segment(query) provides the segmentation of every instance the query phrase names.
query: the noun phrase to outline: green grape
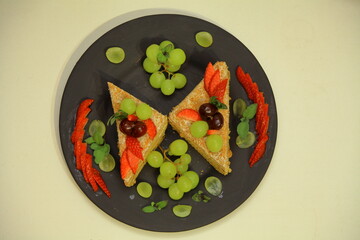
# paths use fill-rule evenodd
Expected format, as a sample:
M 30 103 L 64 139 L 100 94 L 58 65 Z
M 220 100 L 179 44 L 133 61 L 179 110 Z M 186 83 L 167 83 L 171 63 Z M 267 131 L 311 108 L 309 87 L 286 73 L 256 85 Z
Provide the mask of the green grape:
M 100 137 L 104 136 L 104 135 L 106 131 L 106 127 L 104 123 L 100 120 L 93 120 L 90 125 L 89 128 L 89 132 L 90 136 L 94 136 L 96 132 L 97 132 Z
M 236 141 L 237 146 L 240 148 L 248 148 L 253 145 L 256 139 L 255 135 L 253 135 L 255 134 L 249 131 L 247 134 L 247 135 L 244 140 L 239 136 L 237 136 Z
M 181 65 L 173 65 L 168 62 L 166 62 L 165 65 L 165 69 L 170 72 L 176 72 L 180 69 Z
M 160 51 L 160 46 L 156 44 L 151 44 L 151 45 L 147 47 L 146 51 L 146 55 L 148 59 L 155 63 L 157 63 L 157 58 L 158 54 Z
M 190 127 L 190 131 L 193 137 L 200 138 L 205 136 L 209 128 L 208 123 L 204 121 L 196 121 L 192 123 Z
M 192 206 L 188 205 L 177 205 L 175 206 L 174 206 L 172 210 L 173 210 L 174 215 L 178 216 L 176 217 L 181 217 L 181 218 L 189 216 L 191 214 Z
M 164 176 L 164 177 L 171 178 L 175 177 L 176 173 L 176 166 L 171 162 L 164 162 L 160 167 L 160 174 Z
M 211 176 L 205 180 L 205 184 L 204 184 L 207 191 L 211 194 L 215 196 L 217 196 L 221 194 L 222 190 L 222 184 L 220 180 L 217 177 Z
M 157 89 L 160 88 L 162 83 L 165 79 L 165 75 L 161 72 L 157 71 L 158 72 L 155 72 L 150 75 L 149 82 L 152 87 Z
M 174 162 L 176 166 L 177 170 L 178 175 L 179 174 L 182 174 L 186 172 L 188 169 L 188 164 L 183 163 L 180 158 L 179 158 L 174 161 Z
M 114 64 L 120 63 L 124 60 L 125 56 L 125 53 L 123 49 L 119 47 L 111 47 L 107 49 L 105 54 L 107 58 L 111 63 L 116 63 Z
M 168 194 L 171 199 L 175 200 L 179 200 L 183 197 L 184 193 L 185 192 L 181 191 L 177 183 L 173 183 L 168 189 Z
M 212 152 L 219 152 L 222 148 L 223 144 L 223 140 L 221 136 L 216 134 L 215 134 L 208 136 L 206 139 L 206 144 L 208 149 Z
M 197 43 L 201 46 L 207 48 L 205 47 L 209 47 L 211 46 L 213 42 L 213 38 L 211 34 L 209 32 L 201 31 L 203 32 L 199 32 L 195 35 L 195 39 Z
M 184 176 L 180 176 L 177 181 L 177 184 L 180 190 L 184 192 L 189 192 L 192 188 L 193 184 L 191 180 L 186 176 L 182 175 Z
M 185 53 L 182 49 L 178 48 L 176 48 L 169 52 L 168 62 L 173 65 L 181 65 L 185 62 L 186 58 L 186 54 Z
M 160 44 L 160 49 L 162 49 L 164 51 L 169 52 L 174 49 L 174 45 L 171 41 L 167 40 L 163 41 Z
M 188 145 L 187 142 L 181 139 L 177 139 L 170 144 L 169 149 L 172 154 L 172 155 L 179 156 L 180 156 L 186 153 L 188 149 Z
M 136 108 L 136 113 L 137 117 L 141 120 L 145 120 L 151 117 L 152 115 L 152 110 L 150 106 L 148 104 L 144 103 L 140 103 Z
M 180 73 L 177 73 L 175 74 L 171 77 L 172 78 L 170 79 L 174 81 L 175 87 L 176 89 L 180 89 L 182 88 L 186 85 L 187 81 L 187 80 L 186 76 Z
M 170 187 L 170 185 L 174 183 L 175 181 L 175 179 L 173 178 L 164 177 L 163 175 L 159 174 L 157 178 L 157 182 L 160 187 L 166 189 Z
M 246 103 L 243 99 L 239 98 L 235 100 L 233 104 L 233 113 L 236 117 L 241 118 L 243 113 L 247 107 Z
M 149 198 L 151 196 L 152 192 L 152 187 L 149 183 L 145 182 L 140 182 L 137 186 L 137 188 L 136 188 L 139 195 L 144 198 Z
M 175 89 L 175 86 L 174 81 L 167 79 L 163 81 L 161 85 L 161 91 L 163 94 L 168 96 L 174 93 Z
M 106 155 L 104 159 L 99 163 L 99 167 L 102 171 L 107 172 L 108 172 L 112 171 L 115 167 L 115 160 L 111 154 L 107 154 L 109 155 Z
M 185 176 L 189 178 L 191 180 L 192 184 L 192 189 L 196 188 L 198 184 L 200 179 L 199 180 L 199 176 L 196 172 L 192 171 L 188 171 L 184 173 L 183 176 Z
M 187 154 L 183 154 L 180 158 L 182 163 L 187 164 L 189 165 L 191 162 L 191 155 L 190 155 L 186 153 Z
M 154 168 L 158 168 L 162 165 L 163 161 L 163 156 L 160 152 L 156 151 L 151 151 L 153 152 L 150 152 L 146 159 L 149 165 Z
M 134 100 L 129 98 L 126 98 L 122 100 L 121 103 L 120 109 L 128 114 L 133 114 L 135 112 L 136 108 L 136 104 Z
M 145 71 L 149 73 L 153 73 L 157 71 L 161 68 L 161 64 L 153 62 L 148 58 L 145 58 L 143 62 L 143 67 Z

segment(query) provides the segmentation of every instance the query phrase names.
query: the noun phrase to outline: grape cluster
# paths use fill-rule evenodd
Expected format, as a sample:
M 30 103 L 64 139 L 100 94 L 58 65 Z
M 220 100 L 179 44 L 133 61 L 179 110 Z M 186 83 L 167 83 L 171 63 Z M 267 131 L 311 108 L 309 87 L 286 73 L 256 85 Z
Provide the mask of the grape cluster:
M 168 190 L 168 194 L 171 199 L 175 200 L 179 200 L 183 197 L 184 193 L 188 192 L 193 189 L 196 188 L 199 182 L 199 175 L 194 171 L 189 170 L 189 165 L 191 162 L 191 156 L 186 153 L 188 149 L 188 145 L 183 139 L 174 140 L 170 145 L 167 153 L 172 156 L 179 157 L 174 161 L 172 161 L 158 151 L 153 151 L 147 156 L 147 161 L 151 167 L 158 168 L 160 173 L 157 178 L 157 182 L 160 187 Z
M 159 44 L 152 44 L 146 48 L 146 57 L 143 62 L 143 67 L 145 71 L 151 74 L 149 78 L 149 82 L 152 87 L 156 89 L 160 89 L 164 95 L 170 95 L 174 93 L 175 89 L 180 89 L 184 87 L 187 83 L 187 79 L 185 75 L 180 73 L 175 73 L 180 69 L 182 64 L 186 61 L 186 55 L 184 51 L 179 48 L 175 48 L 174 44 L 170 40 L 165 40 Z

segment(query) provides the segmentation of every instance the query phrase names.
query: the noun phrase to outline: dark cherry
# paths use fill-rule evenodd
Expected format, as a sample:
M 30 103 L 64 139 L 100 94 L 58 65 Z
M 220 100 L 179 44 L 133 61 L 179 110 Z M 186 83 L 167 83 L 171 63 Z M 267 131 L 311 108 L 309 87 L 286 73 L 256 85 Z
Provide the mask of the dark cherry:
M 217 130 L 221 129 L 224 123 L 224 119 L 222 114 L 219 112 L 215 113 L 212 117 L 208 117 L 207 120 L 208 126 L 209 124 L 209 129 Z
M 218 112 L 218 110 L 216 106 L 210 103 L 206 103 L 202 104 L 199 108 L 199 113 L 202 119 L 205 120 L 209 117 L 213 116 L 214 114 Z
M 141 121 L 137 121 L 136 120 L 135 125 L 132 130 L 131 136 L 137 138 L 142 136 L 146 134 L 147 130 L 147 127 L 145 123 Z
M 120 123 L 119 127 L 121 132 L 122 132 L 127 135 L 131 135 L 132 132 L 135 125 L 135 122 L 133 121 L 131 121 L 126 118 L 127 119 L 123 119 Z

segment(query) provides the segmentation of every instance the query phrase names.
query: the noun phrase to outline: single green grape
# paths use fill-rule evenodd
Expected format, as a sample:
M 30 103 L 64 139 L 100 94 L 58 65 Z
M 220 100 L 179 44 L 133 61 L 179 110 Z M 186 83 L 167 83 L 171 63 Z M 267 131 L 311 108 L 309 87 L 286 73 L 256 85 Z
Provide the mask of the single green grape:
M 172 78 L 170 79 L 174 81 L 175 87 L 176 89 L 180 89 L 184 87 L 186 85 L 187 81 L 187 80 L 186 76 L 180 73 L 176 73 L 171 77 Z
M 183 163 L 180 158 L 179 158 L 174 161 L 174 162 L 176 166 L 177 170 L 178 175 L 179 174 L 182 174 L 186 172 L 188 169 L 188 164 Z
M 159 46 L 160 46 L 160 49 L 164 50 L 168 50 L 165 52 L 168 52 L 174 49 L 174 45 L 171 41 L 167 40 L 165 40 L 161 42 Z
M 144 103 L 141 103 L 137 105 L 136 109 L 136 113 L 137 117 L 141 120 L 145 120 L 151 117 L 152 115 L 152 110 L 150 106 L 148 104 Z
M 96 132 L 98 133 L 100 137 L 104 136 L 104 135 L 106 131 L 106 127 L 104 123 L 100 120 L 94 120 L 90 123 L 89 128 L 89 132 L 90 136 L 94 136 Z
M 155 63 L 157 63 L 157 58 L 158 54 L 160 51 L 160 46 L 156 44 L 151 44 L 151 45 L 147 47 L 146 51 L 146 55 L 148 59 Z
M 241 118 L 243 113 L 247 107 L 246 103 L 243 99 L 239 98 L 235 100 L 233 104 L 233 112 L 234 116 L 239 117 L 237 118 Z
M 175 178 L 169 178 L 164 176 L 160 174 L 159 174 L 157 178 L 157 182 L 160 187 L 166 189 L 170 187 L 170 185 L 174 183 L 175 182 Z
M 176 48 L 169 52 L 168 62 L 173 65 L 181 65 L 185 62 L 186 58 L 186 54 L 185 53 L 182 49 L 178 48 Z
M 211 194 L 215 196 L 219 196 L 221 194 L 222 190 L 222 182 L 218 178 L 214 176 L 210 176 L 205 180 L 205 184 L 204 184 L 207 191 Z
M 122 62 L 125 58 L 125 52 L 122 48 L 118 47 L 111 47 L 106 50 L 105 54 L 108 60 L 112 63 L 113 63 L 117 64 Z
M 163 81 L 161 85 L 161 91 L 163 94 L 168 96 L 174 93 L 175 89 L 175 86 L 174 81 L 167 79 Z
M 190 131 L 193 137 L 199 138 L 204 137 L 209 129 L 208 123 L 205 121 L 196 121 L 192 123 L 190 127 Z
M 191 180 L 192 184 L 192 189 L 196 188 L 198 184 L 200 179 L 198 174 L 194 171 L 188 171 L 184 173 L 183 176 L 185 176 L 189 178 Z
M 136 188 L 139 195 L 144 198 L 149 198 L 151 196 L 152 192 L 152 187 L 149 183 L 145 182 L 140 182 L 137 186 L 137 188 Z
M 222 148 L 223 144 L 223 140 L 221 136 L 216 134 L 212 134 L 214 135 L 209 135 L 206 139 L 206 144 L 208 149 L 212 152 L 219 152 Z
M 176 173 L 176 166 L 171 162 L 164 162 L 160 167 L 160 174 L 164 176 L 164 177 L 171 178 L 175 177 Z
M 166 78 L 165 76 L 162 72 L 158 71 L 156 72 L 155 72 L 150 75 L 149 82 L 152 87 L 157 89 L 161 87 L 161 85 Z
M 109 172 L 113 170 L 114 169 L 116 164 L 115 161 L 115 160 L 111 154 L 107 154 L 109 155 L 106 155 L 104 159 L 101 162 L 100 160 L 99 167 L 100 169 L 105 172 Z
M 237 146 L 240 148 L 248 148 L 253 145 L 256 139 L 255 135 L 253 135 L 255 134 L 249 131 L 246 137 L 244 138 L 246 139 L 243 139 L 239 136 L 237 136 L 236 141 Z
M 188 164 L 190 164 L 192 159 L 191 157 L 192 156 L 186 153 L 182 155 L 181 156 L 180 158 L 182 163 L 190 165 Z
M 195 39 L 197 43 L 201 46 L 206 48 L 211 46 L 213 42 L 213 38 L 211 34 L 209 32 L 203 31 L 202 32 L 198 32 L 195 36 Z
M 163 161 L 163 156 L 160 152 L 156 151 L 151 151 L 153 152 L 150 152 L 146 159 L 149 165 L 154 168 L 158 168 L 162 165 Z
M 183 175 L 179 177 L 177 181 L 177 184 L 180 190 L 186 193 L 187 192 L 189 192 L 192 188 L 193 184 L 191 180 L 186 176 Z
M 175 206 L 174 206 L 172 210 L 173 210 L 174 215 L 177 215 L 175 216 L 183 218 L 189 216 L 191 214 L 192 206 L 188 205 L 177 205 Z
M 177 183 L 173 183 L 168 189 L 168 194 L 171 199 L 175 200 L 179 200 L 183 197 L 184 193 L 179 187 Z
M 136 104 L 134 100 L 129 98 L 126 98 L 122 100 L 121 103 L 120 109 L 128 114 L 133 114 L 136 110 Z
M 175 156 L 180 156 L 186 153 L 188 149 L 188 145 L 187 142 L 182 139 L 177 139 L 172 142 L 169 147 L 169 151 Z
M 156 63 L 152 61 L 148 58 L 145 58 L 143 62 L 143 67 L 145 71 L 149 73 L 153 73 L 157 71 L 161 68 L 161 64 L 160 64 L 156 62 Z

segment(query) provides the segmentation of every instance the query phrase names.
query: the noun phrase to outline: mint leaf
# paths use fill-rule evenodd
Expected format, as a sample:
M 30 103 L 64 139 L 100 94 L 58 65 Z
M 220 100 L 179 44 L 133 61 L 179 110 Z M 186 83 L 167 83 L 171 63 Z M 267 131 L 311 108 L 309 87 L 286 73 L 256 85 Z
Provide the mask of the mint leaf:
M 210 103 L 214 105 L 219 109 L 227 109 L 227 106 L 219 101 L 216 96 L 212 96 L 210 99 Z
M 251 119 L 255 116 L 257 109 L 257 105 L 258 107 L 257 103 L 254 103 L 250 105 L 244 110 L 243 114 L 243 118 L 244 117 L 250 120 Z
M 157 58 L 158 62 L 163 63 L 165 63 L 167 60 L 166 54 L 165 56 L 162 52 L 159 52 L 157 56 Z
M 155 204 L 155 207 L 158 209 L 156 210 L 160 210 L 166 207 L 168 202 L 169 201 L 163 200 L 165 201 L 161 201 Z
M 107 123 L 108 127 L 109 125 L 113 125 L 116 120 L 121 120 L 127 118 L 128 114 L 127 113 L 120 110 L 116 113 L 115 113 L 108 119 Z
M 85 141 L 87 144 L 91 144 L 95 142 L 95 140 L 91 137 L 87 137 L 89 138 L 85 139 Z
M 143 212 L 147 213 L 151 213 L 156 211 L 156 208 L 154 206 L 148 205 L 150 206 L 147 206 L 143 208 L 142 209 Z
M 246 138 L 249 131 L 249 121 L 247 118 L 245 121 L 241 121 L 238 125 L 237 128 L 237 132 L 241 139 L 245 139 Z

